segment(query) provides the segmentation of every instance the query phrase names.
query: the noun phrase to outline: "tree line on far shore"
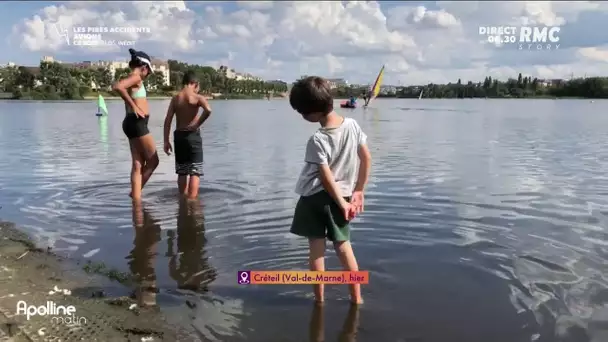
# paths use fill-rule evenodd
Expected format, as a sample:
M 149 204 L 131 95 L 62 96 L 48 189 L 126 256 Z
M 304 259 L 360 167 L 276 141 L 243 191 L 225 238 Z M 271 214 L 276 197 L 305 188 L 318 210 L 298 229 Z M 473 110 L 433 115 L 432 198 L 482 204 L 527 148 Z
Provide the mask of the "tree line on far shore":
M 422 94 L 422 98 L 522 98 L 553 97 L 608 98 L 608 77 L 575 78 L 568 80 L 545 80 L 524 76 L 520 73 L 517 78 L 511 78 L 505 81 L 500 81 L 489 76 L 482 82 L 469 81 L 465 84 L 460 79 L 455 83 L 384 88 L 379 97 L 408 98 L 417 98 Z M 107 68 L 76 68 L 59 63 L 41 62 L 39 68 L 23 67 L 24 66 L 0 68 L 0 93 L 16 99 L 81 99 L 87 96 L 94 96 L 98 92 L 105 95 L 113 95 L 110 91 L 111 83 L 129 74 L 129 69 L 117 69 L 113 77 Z M 185 72 L 190 70 L 195 72 L 200 82 L 201 94 L 212 94 L 225 98 L 262 98 L 266 96 L 283 95 L 288 91 L 288 84 L 280 81 L 240 80 L 227 77 L 225 70 L 221 71 L 209 66 L 192 65 L 169 59 L 170 85 L 165 85 L 163 73 L 153 72 L 144 82 L 151 96 L 171 96 L 181 88 L 181 81 Z M 352 96 L 362 97 L 367 91 L 367 86 L 339 86 L 333 90 L 335 98 L 344 98 Z
M 561 97 L 584 98 L 608 98 L 608 77 L 573 78 L 569 80 L 558 79 L 552 80 L 544 80 L 524 76 L 520 73 L 516 79 L 511 78 L 506 81 L 500 81 L 489 76 L 482 82 L 475 83 L 470 81 L 463 85 L 460 79 L 455 83 L 441 84 L 431 84 L 420 86 L 397 87 L 391 91 L 379 95 L 379 97 L 418 98 L 421 93 L 423 98 L 556 98 Z
M 9 94 L 9 97 L 16 99 L 69 100 L 82 99 L 86 96 L 94 96 L 99 93 L 106 95 L 116 95 L 111 93 L 111 86 L 113 82 L 128 75 L 130 69 L 117 69 L 113 77 L 107 68 L 78 68 L 54 62 L 41 62 L 39 68 L 26 67 L 22 66 L 14 67 L 7 67 L 0 69 L 0 93 Z M 164 75 L 160 72 L 154 72 L 143 81 L 151 96 L 170 96 L 180 89 L 182 77 L 186 71 L 191 70 L 195 72 L 200 82 L 201 94 L 214 94 L 226 98 L 262 98 L 266 96 L 281 95 L 288 91 L 286 82 L 274 81 L 270 82 L 250 79 L 238 80 L 226 77 L 226 73 L 207 66 L 190 65 L 169 59 L 170 85 L 164 85 Z

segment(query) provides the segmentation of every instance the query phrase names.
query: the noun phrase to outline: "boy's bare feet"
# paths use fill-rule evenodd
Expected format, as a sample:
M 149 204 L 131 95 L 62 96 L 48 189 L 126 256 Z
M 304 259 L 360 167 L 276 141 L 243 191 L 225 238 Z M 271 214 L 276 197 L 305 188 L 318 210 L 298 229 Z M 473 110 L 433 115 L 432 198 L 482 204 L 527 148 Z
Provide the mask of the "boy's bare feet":
M 139 201 L 142 199 L 140 198 L 134 198 L 132 192 L 130 192 L 128 196 L 133 200 L 135 201 Z
M 357 305 L 362 305 L 364 302 L 362 298 L 363 297 L 360 297 L 356 298 L 351 298 L 350 302 L 352 303 L 350 304 Z

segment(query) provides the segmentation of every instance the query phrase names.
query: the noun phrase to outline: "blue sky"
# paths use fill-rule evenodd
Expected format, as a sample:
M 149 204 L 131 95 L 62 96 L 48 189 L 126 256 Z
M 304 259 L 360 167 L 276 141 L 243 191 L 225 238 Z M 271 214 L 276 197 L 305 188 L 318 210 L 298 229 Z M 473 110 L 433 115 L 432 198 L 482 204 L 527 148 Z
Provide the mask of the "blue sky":
M 607 75 L 608 41 L 604 33 L 608 27 L 608 3 L 588 2 L 363 2 L 208 2 L 177 1 L 141 2 L 34 2 L 5 2 L 0 13 L 0 29 L 5 39 L 1 41 L 0 63 L 12 62 L 25 65 L 37 65 L 42 55 L 50 55 L 64 61 L 125 59 L 127 47 L 100 48 L 67 46 L 48 29 L 56 22 L 66 26 L 104 26 L 151 27 L 151 34 L 113 36 L 107 39 L 126 41 L 156 57 L 177 59 L 192 63 L 216 66 L 227 64 L 239 71 L 252 73 L 267 78 L 293 79 L 302 74 L 316 74 L 329 77 L 344 77 L 354 83 L 366 83 L 385 63 L 387 81 L 396 84 L 439 83 L 459 79 L 481 80 L 487 75 L 500 78 L 511 77 L 519 72 L 540 78 L 557 78 L 572 74 Z M 484 42 L 477 32 L 480 25 L 522 25 L 525 24 L 562 27 L 560 48 L 518 52 L 514 45 L 498 47 Z

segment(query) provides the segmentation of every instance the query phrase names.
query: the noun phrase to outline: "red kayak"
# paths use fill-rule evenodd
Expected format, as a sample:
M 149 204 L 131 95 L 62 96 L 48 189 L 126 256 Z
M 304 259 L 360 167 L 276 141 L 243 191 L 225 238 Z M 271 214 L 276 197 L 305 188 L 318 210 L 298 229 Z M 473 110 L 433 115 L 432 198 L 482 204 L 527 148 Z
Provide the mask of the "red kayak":
M 348 102 L 344 102 L 340 104 L 340 107 L 343 108 L 356 108 L 356 104 L 355 106 L 350 105 Z

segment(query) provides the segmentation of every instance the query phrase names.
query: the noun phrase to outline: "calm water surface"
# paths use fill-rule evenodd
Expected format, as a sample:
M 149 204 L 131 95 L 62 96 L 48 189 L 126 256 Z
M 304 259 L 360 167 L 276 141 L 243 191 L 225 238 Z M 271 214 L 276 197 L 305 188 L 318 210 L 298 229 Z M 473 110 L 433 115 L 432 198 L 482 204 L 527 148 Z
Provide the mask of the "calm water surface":
M 287 233 L 297 196 L 292 192 L 303 161 L 305 141 L 317 127 L 302 120 L 284 100 L 267 101 L 212 101 L 214 113 L 204 127 L 205 171 L 201 203 L 181 205 L 176 194 L 173 159 L 162 153 L 162 124 L 168 101 L 152 101 L 150 127 L 161 155 L 161 165 L 145 189 L 143 208 L 133 208 L 128 197 L 130 156 L 121 128 L 122 102 L 109 102 L 110 118 L 96 119 L 94 103 L 0 102 L 0 218 L 20 224 L 42 243 L 77 259 L 88 258 L 140 276 L 144 294 L 147 287 L 158 287 L 159 294 L 148 293 L 144 300 L 158 302 L 163 309 L 199 331 L 202 340 L 231 341 L 305 341 L 309 340 L 382 341 L 516 342 L 521 341 L 608 341 L 608 217 L 608 148 L 608 102 L 533 100 L 377 100 L 373 109 L 344 112 L 358 121 L 369 137 L 373 166 L 364 214 L 354 222 L 353 244 L 362 269 L 371 271 L 371 284 L 364 287 L 365 305 L 358 310 L 349 310 L 347 286 L 328 286 L 325 312 L 312 309 L 309 286 L 237 286 L 236 270 L 307 269 L 307 242 Z M 339 263 L 328 247 L 328 268 L 338 269 Z

